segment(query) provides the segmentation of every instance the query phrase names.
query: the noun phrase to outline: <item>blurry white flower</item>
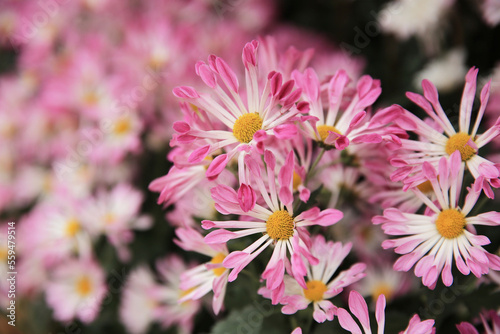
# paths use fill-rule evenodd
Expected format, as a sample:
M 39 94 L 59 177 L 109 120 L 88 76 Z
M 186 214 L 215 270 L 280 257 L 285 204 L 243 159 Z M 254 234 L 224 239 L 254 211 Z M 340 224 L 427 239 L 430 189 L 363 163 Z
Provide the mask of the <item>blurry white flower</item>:
M 438 90 L 442 92 L 448 92 L 459 86 L 463 83 L 465 75 L 468 69 L 465 65 L 465 51 L 462 49 L 455 49 L 448 52 L 441 57 L 433 60 L 427 64 L 421 71 L 417 73 L 414 79 L 413 84 L 417 89 L 421 89 L 421 84 L 422 80 L 426 79 L 434 83 Z
M 447 11 L 455 1 L 453 0 L 396 0 L 389 3 L 379 12 L 378 19 L 383 31 L 394 34 L 398 39 L 405 40 L 412 36 L 416 36 L 420 38 L 426 47 L 427 51 L 434 51 L 439 37 L 438 31 L 440 26 Z

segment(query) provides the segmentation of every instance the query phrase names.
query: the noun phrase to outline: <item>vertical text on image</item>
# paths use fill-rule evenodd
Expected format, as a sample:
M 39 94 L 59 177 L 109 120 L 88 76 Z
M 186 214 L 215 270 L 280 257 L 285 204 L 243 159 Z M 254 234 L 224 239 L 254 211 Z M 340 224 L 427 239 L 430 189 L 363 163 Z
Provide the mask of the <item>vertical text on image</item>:
M 15 327 L 16 313 L 15 299 L 16 287 L 16 275 L 17 275 L 15 263 L 15 246 L 16 248 L 15 239 L 15 222 L 8 222 L 7 248 L 7 264 L 8 270 L 7 274 L 8 288 L 8 296 L 9 302 L 7 308 L 7 316 L 10 320 L 8 324 Z

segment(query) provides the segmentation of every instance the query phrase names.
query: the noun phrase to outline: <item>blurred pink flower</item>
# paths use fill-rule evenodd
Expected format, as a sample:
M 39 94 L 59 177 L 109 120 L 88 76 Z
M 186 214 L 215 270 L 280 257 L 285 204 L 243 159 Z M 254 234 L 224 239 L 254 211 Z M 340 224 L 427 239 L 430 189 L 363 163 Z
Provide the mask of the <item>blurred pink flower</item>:
M 54 271 L 51 278 L 46 287 L 46 299 L 48 304 L 53 308 L 55 319 L 66 322 L 74 319 L 78 319 L 85 323 L 90 323 L 95 319 L 100 310 L 102 300 L 106 292 L 105 280 L 105 276 L 99 265 L 92 260 L 88 259 L 80 259 L 61 263 Z

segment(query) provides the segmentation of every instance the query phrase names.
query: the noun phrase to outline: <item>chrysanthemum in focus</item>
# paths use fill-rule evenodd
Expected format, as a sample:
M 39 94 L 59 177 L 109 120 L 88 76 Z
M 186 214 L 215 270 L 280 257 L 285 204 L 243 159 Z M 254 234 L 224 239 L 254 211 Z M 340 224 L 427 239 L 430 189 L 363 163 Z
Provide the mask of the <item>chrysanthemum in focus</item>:
M 325 241 L 324 236 L 318 235 L 312 239 L 311 254 L 320 260 L 317 265 L 309 265 L 307 268 L 307 275 L 306 288 L 301 287 L 296 280 L 289 276 L 285 276 L 285 293 L 280 303 L 284 305 L 281 311 L 285 314 L 293 314 L 300 310 L 305 309 L 312 302 L 314 309 L 313 316 L 316 321 L 321 323 L 327 320 L 333 320 L 336 308 L 328 299 L 332 298 L 342 292 L 344 287 L 348 286 L 357 281 L 365 276 L 364 270 L 366 266 L 362 263 L 355 264 L 348 269 L 340 272 L 333 278 L 342 262 L 349 253 L 351 249 L 351 244 L 342 245 L 340 242 Z M 265 297 L 270 297 L 270 291 L 265 288 L 261 288 L 258 292 Z
M 423 109 L 444 133 L 437 130 L 410 112 L 405 110 L 401 120 L 400 125 L 407 130 L 414 132 L 420 136 L 420 140 L 401 139 L 401 152 L 391 159 L 391 164 L 399 168 L 393 175 L 393 180 L 403 180 L 411 174 L 420 172 L 423 161 L 436 166 L 441 157 L 450 155 L 456 151 L 460 152 L 462 163 L 466 164 L 469 170 L 476 180 L 481 177 L 488 182 L 483 182 L 482 186 L 488 196 L 492 198 L 493 194 L 487 183 L 495 187 L 500 187 L 500 168 L 498 164 L 487 160 L 479 154 L 478 150 L 500 135 L 500 117 L 495 124 L 481 135 L 477 134 L 489 97 L 490 81 L 483 88 L 480 95 L 481 105 L 476 119 L 471 129 L 472 110 L 476 89 L 476 78 L 479 71 L 473 67 L 468 72 L 460 106 L 459 117 L 459 132 L 455 130 L 448 116 L 439 103 L 437 90 L 433 84 L 427 80 L 422 81 L 424 96 L 408 92 L 407 97 Z
M 471 272 L 477 277 L 488 273 L 490 268 L 496 270 L 500 270 L 500 259 L 497 255 L 491 254 L 481 247 L 491 242 L 486 236 L 476 235 L 473 225 L 487 225 L 494 226 L 500 224 L 500 212 L 487 212 L 471 217 L 469 215 L 481 193 L 480 185 L 476 181 L 469 190 L 462 207 L 458 206 L 462 184 L 463 170 L 464 166 L 461 162 L 460 152 L 456 151 L 449 159 L 442 157 L 439 162 L 438 172 L 428 161 L 423 163 L 423 173 L 426 180 L 430 181 L 438 202 L 433 202 L 417 188 L 411 188 L 427 207 L 428 214 L 414 214 L 406 213 L 394 208 L 384 210 L 384 215 L 373 218 L 374 224 L 381 224 L 385 234 L 403 237 L 387 240 L 382 243 L 383 248 L 395 248 L 395 253 L 404 254 L 394 263 L 394 270 L 407 271 L 415 264 L 415 275 L 422 278 L 423 284 L 433 289 L 436 284 L 440 274 L 445 285 L 449 286 L 454 282 L 451 269 L 453 258 L 458 269 L 462 274 L 467 275 Z
M 288 154 L 286 162 L 280 170 L 277 179 L 275 173 L 276 158 L 270 151 L 266 151 L 264 157 L 267 173 L 267 187 L 264 182 L 260 164 L 249 155 L 245 156 L 245 164 L 253 178 L 254 185 L 258 190 L 267 208 L 257 203 L 258 197 L 252 186 L 242 183 L 238 192 L 229 187 L 220 185 L 212 189 L 212 195 L 216 203 L 217 210 L 224 214 L 234 214 L 253 218 L 253 220 L 209 221 L 203 221 L 204 229 L 219 228 L 205 236 L 206 243 L 223 243 L 229 240 L 256 234 L 263 234 L 258 239 L 242 251 L 233 251 L 223 261 L 224 267 L 233 268 L 229 276 L 229 281 L 234 281 L 240 271 L 265 249 L 270 246 L 274 246 L 273 253 L 261 277 L 266 280 L 266 288 L 271 290 L 273 304 L 279 303 L 285 288 L 283 280 L 285 269 L 291 260 L 290 273 L 303 288 L 308 288 L 303 277 L 307 274 L 304 259 L 313 264 L 317 264 L 319 260 L 311 254 L 310 249 L 311 245 L 308 234 L 304 227 L 312 225 L 329 226 L 339 221 L 343 216 L 340 211 L 333 209 L 321 211 L 316 207 L 295 216 L 293 208 L 293 180 L 294 156 L 293 151 Z M 225 228 L 236 229 L 236 231 L 229 231 Z

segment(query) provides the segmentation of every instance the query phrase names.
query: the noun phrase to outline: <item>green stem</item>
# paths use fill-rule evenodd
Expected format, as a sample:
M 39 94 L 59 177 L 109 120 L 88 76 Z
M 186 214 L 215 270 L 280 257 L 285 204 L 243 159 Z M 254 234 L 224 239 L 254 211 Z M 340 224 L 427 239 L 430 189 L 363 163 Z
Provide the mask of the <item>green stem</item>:
M 314 171 L 317 166 L 319 162 L 322 158 L 325 152 L 325 150 L 323 147 L 322 149 L 317 157 L 313 163 L 306 176 L 306 183 L 307 181 L 312 174 L 313 176 Z

